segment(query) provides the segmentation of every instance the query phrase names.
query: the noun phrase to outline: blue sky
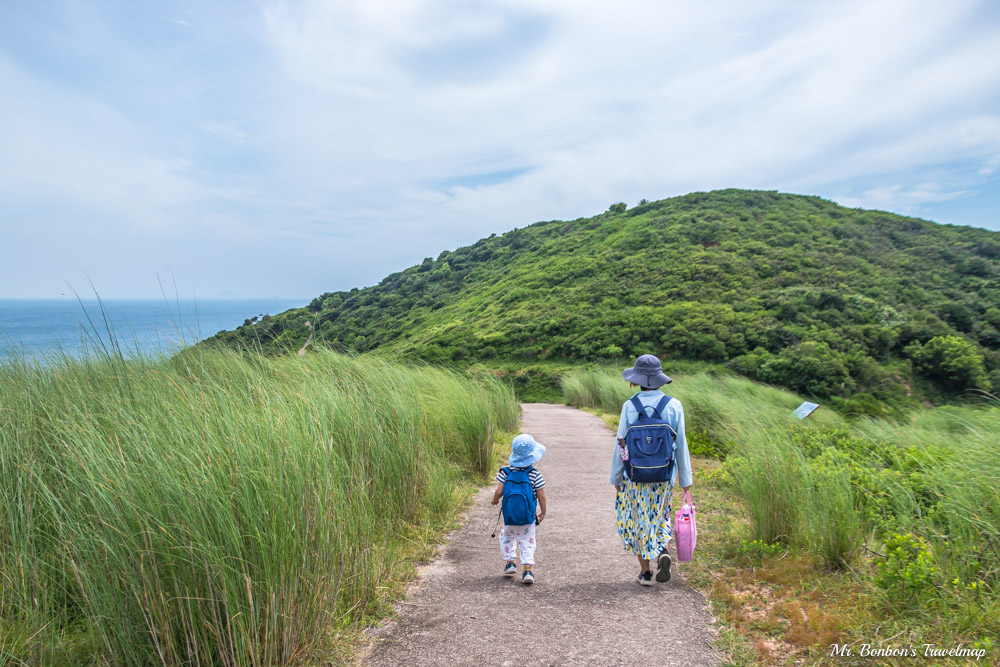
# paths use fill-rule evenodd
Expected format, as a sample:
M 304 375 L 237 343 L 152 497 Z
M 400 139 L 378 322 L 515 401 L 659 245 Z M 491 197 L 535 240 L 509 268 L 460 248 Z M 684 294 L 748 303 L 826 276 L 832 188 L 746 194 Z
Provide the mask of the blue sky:
M 94 284 L 103 297 L 159 297 L 158 275 L 184 296 L 302 297 L 376 283 L 385 275 L 489 235 L 538 221 L 595 215 L 613 204 L 729 187 L 768 189 L 821 196 L 846 205 L 882 209 L 948 223 L 1000 228 L 1000 6 L 990 0 L 872 0 L 813 3 L 779 0 L 646 1 L 508 0 L 485 3 L 427 0 L 357 2 L 6 0 L 0 6 L 0 257 L 0 297 L 53 297 Z

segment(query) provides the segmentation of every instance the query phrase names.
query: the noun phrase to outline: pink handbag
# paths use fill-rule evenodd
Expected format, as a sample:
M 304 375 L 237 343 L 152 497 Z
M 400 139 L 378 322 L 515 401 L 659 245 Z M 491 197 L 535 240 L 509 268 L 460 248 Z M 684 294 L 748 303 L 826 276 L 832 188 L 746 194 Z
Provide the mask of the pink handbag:
M 675 512 L 674 535 L 676 541 L 677 557 L 679 562 L 688 562 L 692 560 L 693 553 L 697 540 L 697 532 L 695 516 L 695 507 L 691 498 L 690 490 L 686 490 L 684 496 L 682 507 Z

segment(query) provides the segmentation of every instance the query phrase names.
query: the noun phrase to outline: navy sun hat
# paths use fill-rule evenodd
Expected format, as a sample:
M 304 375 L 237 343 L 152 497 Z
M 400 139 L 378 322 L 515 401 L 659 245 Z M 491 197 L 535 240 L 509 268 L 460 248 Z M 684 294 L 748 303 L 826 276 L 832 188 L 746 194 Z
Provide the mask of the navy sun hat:
M 655 355 L 649 354 L 644 354 L 637 358 L 633 368 L 625 369 L 622 374 L 625 379 L 634 384 L 653 389 L 672 382 L 672 379 L 663 373 L 660 361 Z
M 526 467 L 532 465 L 541 459 L 546 449 L 544 445 L 536 442 L 530 434 L 520 434 L 513 439 L 512 444 L 512 452 L 509 458 L 509 465 L 513 467 Z

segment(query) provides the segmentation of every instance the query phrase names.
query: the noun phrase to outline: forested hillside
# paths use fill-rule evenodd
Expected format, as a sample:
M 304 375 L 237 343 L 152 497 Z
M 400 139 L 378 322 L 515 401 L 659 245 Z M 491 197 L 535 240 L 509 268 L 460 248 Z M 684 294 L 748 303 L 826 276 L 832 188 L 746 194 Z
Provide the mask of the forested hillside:
M 643 203 L 631 209 L 618 203 L 602 214 L 582 220 L 542 222 L 429 258 L 370 287 L 323 294 L 307 305 L 217 335 L 213 341 L 259 345 L 266 349 L 296 349 L 306 341 L 312 323 L 316 344 L 365 351 L 382 348 L 428 360 L 450 362 L 626 359 L 640 353 L 724 363 L 741 374 L 818 397 L 837 397 L 862 411 L 878 409 L 878 403 L 953 396 L 974 389 L 1000 389 L 1000 232 L 949 226 L 882 212 L 845 208 L 820 198 L 760 191 L 723 190 Z

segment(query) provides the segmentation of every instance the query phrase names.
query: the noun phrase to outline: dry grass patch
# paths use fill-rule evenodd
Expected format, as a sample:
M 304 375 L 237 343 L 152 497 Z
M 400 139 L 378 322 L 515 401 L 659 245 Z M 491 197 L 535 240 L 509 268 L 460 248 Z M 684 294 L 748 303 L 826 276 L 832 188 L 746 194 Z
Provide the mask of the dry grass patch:
M 848 575 L 822 571 L 808 556 L 785 555 L 764 561 L 761 567 L 727 567 L 709 589 L 709 597 L 716 605 L 722 619 L 744 634 L 757 650 L 759 662 L 766 664 L 815 664 L 823 659 L 832 644 L 845 642 L 848 631 L 867 618 L 868 614 L 862 597 Z
M 746 548 L 747 522 L 745 509 L 711 478 L 721 464 L 713 460 L 695 459 L 696 476 L 694 499 L 698 509 L 699 539 L 695 560 L 679 565 L 689 583 L 702 591 L 709 598 L 716 614 L 731 629 L 727 646 L 718 648 L 727 651 L 730 665 L 775 665 L 820 664 L 827 661 L 830 644 L 845 642 L 849 632 L 870 619 L 865 596 L 849 573 L 829 572 L 811 556 L 791 553 L 782 548 L 766 549 Z

